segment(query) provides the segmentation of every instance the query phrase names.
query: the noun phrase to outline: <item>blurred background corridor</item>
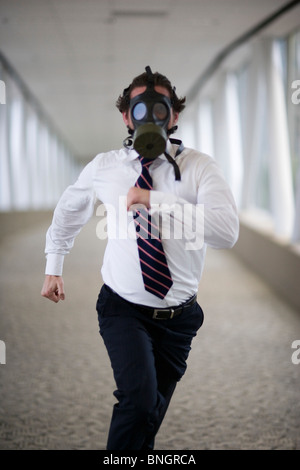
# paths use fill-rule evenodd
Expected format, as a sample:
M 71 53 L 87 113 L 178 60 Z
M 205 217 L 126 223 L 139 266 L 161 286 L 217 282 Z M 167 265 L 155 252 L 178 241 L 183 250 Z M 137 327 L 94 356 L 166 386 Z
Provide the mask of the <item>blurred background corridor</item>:
M 205 322 L 194 342 L 186 375 L 179 384 L 165 420 L 157 437 L 157 449 L 175 450 L 184 449 L 300 449 L 300 87 L 300 1 L 264 0 L 68 0 L 0 0 L 0 449 L 104 449 L 114 400 L 112 371 L 99 333 L 95 305 L 102 282 L 100 268 L 106 241 L 97 237 L 97 225 L 102 218 L 96 214 L 82 230 L 65 262 L 64 274 L 66 299 L 57 305 L 41 297 L 45 263 L 45 236 L 56 204 L 65 188 L 76 180 L 83 167 L 99 153 L 120 148 L 128 133 L 114 102 L 133 77 L 143 72 L 147 65 L 169 77 L 179 96 L 187 96 L 186 108 L 180 118 L 176 136 L 186 145 L 214 157 L 234 193 L 240 216 L 240 238 L 232 250 L 208 250 L 204 274 L 199 286 L 198 300 L 204 311 Z

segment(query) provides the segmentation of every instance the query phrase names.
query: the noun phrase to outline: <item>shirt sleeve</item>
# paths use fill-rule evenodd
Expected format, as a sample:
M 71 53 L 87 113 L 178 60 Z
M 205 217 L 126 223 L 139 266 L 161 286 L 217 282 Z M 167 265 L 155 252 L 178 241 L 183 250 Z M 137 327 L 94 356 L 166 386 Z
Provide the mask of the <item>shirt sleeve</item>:
M 55 209 L 53 216 L 52 223 L 47 232 L 45 251 L 47 259 L 45 274 L 54 275 L 62 275 L 63 269 L 64 256 L 69 253 L 74 243 L 75 238 L 82 228 L 93 215 L 95 199 L 95 195 L 93 185 L 93 173 L 94 161 L 91 161 L 83 170 L 75 183 L 67 188 L 62 195 Z
M 205 167 L 196 177 L 197 195 L 196 202 L 192 203 L 186 199 L 179 197 L 174 194 L 166 193 L 159 191 L 151 191 L 150 200 L 151 207 L 156 208 L 162 216 L 167 213 L 173 217 L 176 222 L 184 225 L 184 229 L 181 233 L 188 240 L 196 236 L 197 240 L 201 239 L 210 247 L 219 249 L 226 248 L 231 248 L 237 242 L 239 231 L 239 220 L 236 205 L 230 188 L 223 176 L 221 171 L 212 158 Z M 196 167 L 194 172 L 198 173 Z

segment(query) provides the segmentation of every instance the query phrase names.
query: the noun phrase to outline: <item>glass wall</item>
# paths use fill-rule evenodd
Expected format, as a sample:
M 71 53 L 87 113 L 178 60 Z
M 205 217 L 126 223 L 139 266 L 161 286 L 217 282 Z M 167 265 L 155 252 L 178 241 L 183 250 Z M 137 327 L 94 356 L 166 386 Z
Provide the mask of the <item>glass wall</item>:
M 79 170 L 77 163 L 68 147 L 53 128 L 44 114 L 36 105 L 35 101 L 23 87 L 19 80 L 8 69 L 0 57 L 0 211 L 25 210 L 37 210 L 52 209 L 56 204 L 63 190 L 75 177 Z
M 300 241 L 300 30 L 298 32 L 290 36 L 287 41 L 287 48 L 286 52 L 287 58 L 287 92 L 288 118 L 290 145 L 291 154 L 290 154 L 292 170 L 293 184 L 293 189 L 295 200 L 295 207 L 296 211 L 295 216 L 295 222 L 292 237 L 294 241 Z
M 197 149 L 214 157 L 223 170 L 224 175 L 231 187 L 238 205 L 241 218 L 284 241 L 300 243 L 300 32 L 295 32 L 285 39 L 261 38 L 254 40 L 243 50 L 237 51 L 223 63 L 201 90 L 192 106 L 187 106 L 182 120 L 187 122 L 177 130 L 186 146 L 195 145 Z M 191 121 L 197 124 L 190 126 Z

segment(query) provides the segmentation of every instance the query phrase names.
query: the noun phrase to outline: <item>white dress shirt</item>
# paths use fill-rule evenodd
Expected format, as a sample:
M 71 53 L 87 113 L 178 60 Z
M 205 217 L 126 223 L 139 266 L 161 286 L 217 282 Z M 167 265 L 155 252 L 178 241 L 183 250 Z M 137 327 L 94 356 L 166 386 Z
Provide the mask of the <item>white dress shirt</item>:
M 47 255 L 46 274 L 62 275 L 64 256 L 70 252 L 76 236 L 93 214 L 96 200 L 102 201 L 97 211 L 98 215 L 107 213 L 107 243 L 101 272 L 103 281 L 121 296 L 129 301 L 158 308 L 179 305 L 197 292 L 204 265 L 206 247 L 221 248 L 231 248 L 237 240 L 239 228 L 237 210 L 231 191 L 215 161 L 210 157 L 197 151 L 187 148 L 175 158 L 181 173 L 181 181 L 176 181 L 173 165 L 169 163 L 164 155 L 159 156 L 151 165 L 150 171 L 153 181 L 153 189 L 150 193 L 151 212 L 160 224 L 162 240 L 173 284 L 165 298 L 161 299 L 146 291 L 144 287 L 140 266 L 132 213 L 127 211 L 126 204 L 128 191 L 135 183 L 141 172 L 141 164 L 134 149 L 123 149 L 98 154 L 83 170 L 75 183 L 67 188 L 61 197 L 54 212 L 53 221 L 47 233 L 45 251 Z M 168 142 L 168 152 L 171 156 L 175 155 L 177 146 Z M 103 225 L 99 223 L 99 231 Z M 102 233 L 97 234 L 102 239 Z

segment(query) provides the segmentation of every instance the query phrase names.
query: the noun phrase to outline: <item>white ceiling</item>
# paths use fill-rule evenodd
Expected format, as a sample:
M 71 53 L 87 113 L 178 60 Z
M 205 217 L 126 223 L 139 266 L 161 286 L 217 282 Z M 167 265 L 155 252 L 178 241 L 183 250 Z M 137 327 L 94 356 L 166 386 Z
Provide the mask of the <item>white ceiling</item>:
M 84 159 L 91 158 L 101 151 L 120 147 L 127 134 L 120 114 L 114 103 L 124 87 L 128 86 L 134 76 L 143 72 L 146 65 L 168 76 L 181 96 L 187 94 L 201 73 L 224 47 L 287 2 L 281 0 L 24 0 L 0 0 L 0 49 L 42 105 L 61 133 L 74 150 L 78 158 Z M 300 11 L 299 6 L 272 26 L 276 33 L 284 34 L 300 23 Z

